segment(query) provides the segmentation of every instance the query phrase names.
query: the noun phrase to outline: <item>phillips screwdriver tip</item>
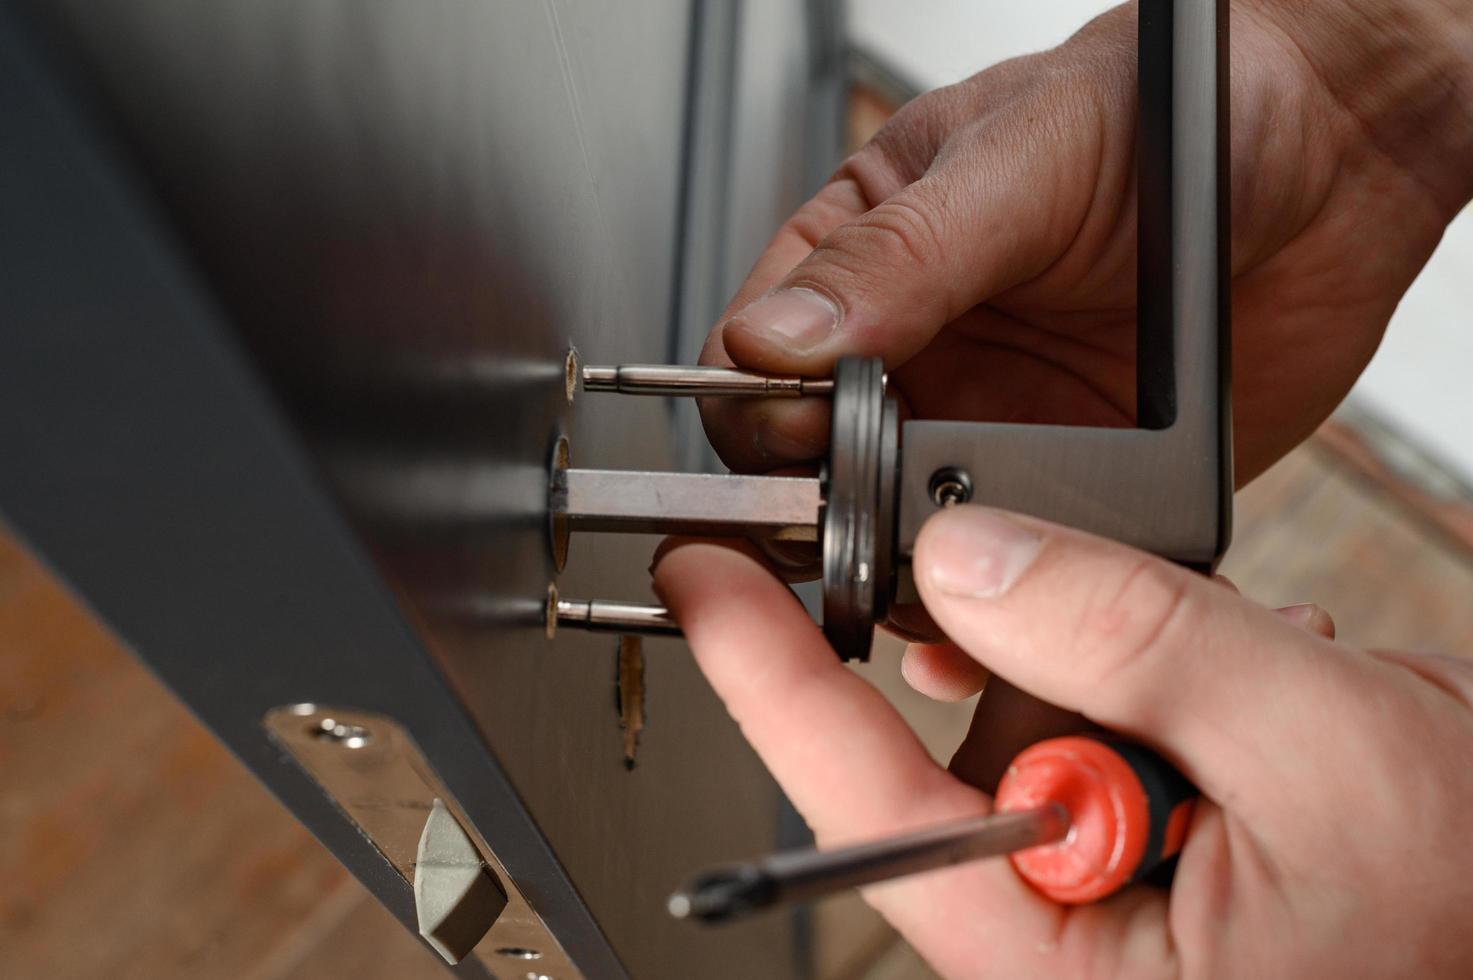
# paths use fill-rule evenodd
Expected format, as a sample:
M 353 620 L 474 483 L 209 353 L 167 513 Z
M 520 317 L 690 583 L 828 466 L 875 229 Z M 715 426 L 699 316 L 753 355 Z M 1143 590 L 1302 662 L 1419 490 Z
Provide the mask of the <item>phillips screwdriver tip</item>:
M 702 875 L 686 889 L 676 892 L 667 902 L 668 913 L 678 919 L 693 919 L 708 923 L 720 922 L 772 904 L 775 895 L 772 880 L 758 868 L 749 865 L 711 871 Z

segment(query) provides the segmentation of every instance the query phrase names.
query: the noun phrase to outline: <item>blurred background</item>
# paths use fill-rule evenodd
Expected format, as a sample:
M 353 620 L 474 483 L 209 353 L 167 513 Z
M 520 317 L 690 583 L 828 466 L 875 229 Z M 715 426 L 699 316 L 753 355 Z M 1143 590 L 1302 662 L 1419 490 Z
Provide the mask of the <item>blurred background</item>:
M 316 977 L 433 977 L 442 971 L 417 942 L 28 554 L 0 531 L 0 975 L 8 977 L 246 977 L 264 980 Z M 1356 645 L 1426 648 L 1473 656 L 1473 428 L 1473 398 L 1465 375 L 1473 368 L 1473 214 L 1463 213 L 1405 300 L 1378 355 L 1340 412 L 1310 441 L 1239 495 L 1236 538 L 1223 569 L 1250 596 L 1268 604 L 1317 601 L 1335 616 L 1343 640 Z M 953 82 L 1006 57 L 1055 45 L 1106 4 L 1085 0 L 1023 5 L 992 0 L 851 0 L 843 10 L 851 85 L 844 97 L 846 143 L 859 145 L 907 95 Z M 854 899 L 835 899 L 816 909 L 813 930 L 819 975 L 837 980 L 916 980 L 932 975 L 912 952 Z M 932 705 L 898 681 L 899 646 L 890 642 L 862 670 L 906 712 L 942 760 L 961 737 L 972 705 Z M 772 209 L 744 213 L 746 250 L 729 258 L 737 276 L 781 214 Z M 776 17 L 772 3 L 739 4 L 749 23 Z M 782 157 L 782 146 L 745 146 L 743 154 Z M 736 70 L 762 75 L 760 58 Z
M 1439 462 L 1464 482 L 1473 482 L 1473 393 L 1466 376 L 1473 357 L 1473 212 L 1465 211 L 1449 228 L 1440 248 L 1401 304 L 1382 347 L 1347 402 L 1346 417 L 1370 416 L 1401 438 L 1434 454 Z M 891 72 L 901 85 L 920 92 L 959 81 L 986 66 L 1019 54 L 1049 48 L 1064 40 L 1090 18 L 1115 5 L 1097 0 L 1054 0 L 1045 4 L 1022 5 L 980 0 L 922 0 L 904 5 L 880 0 L 848 0 L 848 29 L 854 48 Z M 1328 322 L 1323 329 L 1334 332 L 1336 325 Z

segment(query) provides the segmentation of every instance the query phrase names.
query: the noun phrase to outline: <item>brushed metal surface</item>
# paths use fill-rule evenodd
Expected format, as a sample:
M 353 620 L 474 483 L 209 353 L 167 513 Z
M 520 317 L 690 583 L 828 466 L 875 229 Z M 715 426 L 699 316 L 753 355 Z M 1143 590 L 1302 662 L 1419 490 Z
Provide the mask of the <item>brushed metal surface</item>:
M 584 979 L 510 875 L 495 850 L 466 818 L 464 808 L 452 797 L 410 734 L 395 720 L 379 713 L 315 704 L 295 704 L 271 709 L 261 721 L 270 738 L 315 780 L 409 884 L 414 882 L 422 833 L 435 801 L 441 801 L 468 835 L 504 898 L 487 934 L 475 946 L 475 953 L 493 970 L 509 966 L 502 949 L 528 951 L 539 972 L 565 980 Z
M 819 478 L 570 469 L 560 472 L 551 508 L 567 521 L 573 534 L 592 532 L 618 532 L 669 535 L 751 536 L 793 541 L 817 541 L 823 497 Z
M 626 769 L 614 699 L 614 639 L 566 631 L 549 644 L 540 618 L 553 568 L 546 535 L 546 459 L 565 432 L 581 465 L 674 470 L 678 445 L 668 409 L 652 400 L 567 405 L 564 362 L 570 344 L 602 361 L 660 361 L 672 350 L 693 5 L 677 0 L 610 5 L 566 2 L 202 2 L 65 0 L 15 6 L 43 27 L 45 48 L 74 73 L 96 144 L 64 149 L 104 176 L 83 195 L 64 168 L 36 172 L 27 193 L 68 220 L 41 236 L 56 247 L 27 257 L 47 285 L 20 296 L 27 319 L 9 341 L 12 407 L 54 414 L 76 457 L 23 428 L 5 428 L 6 446 L 46 470 L 11 473 L 0 490 L 6 515 L 352 869 L 407 922 L 406 897 L 344 821 L 245 722 L 295 699 L 356 704 L 403 720 L 480 832 L 506 855 L 507 869 L 588 976 L 682 977 L 791 976 L 801 971 L 790 920 L 773 917 L 716 935 L 668 921 L 663 899 L 688 870 L 724 855 L 762 852 L 776 846 L 778 793 L 686 656 L 651 655 L 645 679 L 649 709 L 636 768 Z M 561 582 L 567 593 L 637 599 L 652 541 L 614 537 L 582 543 Z M 49 300 L 92 280 L 77 332 L 43 335 Z M 436 517 L 483 496 L 491 479 L 501 513 L 462 531 Z M 36 374 L 35 364 L 80 358 L 77 371 Z M 74 509 L 87 499 L 115 501 L 78 521 Z M 114 455 L 103 450 L 120 426 L 131 448 Z M 444 615 L 469 595 L 483 615 Z M 89 247 L 66 250 L 63 231 Z
M 1028 513 L 1092 531 L 1197 567 L 1212 567 L 1226 548 L 1231 526 L 1232 471 L 1228 379 L 1229 333 L 1226 194 L 1227 24 L 1225 0 L 1144 0 L 1140 5 L 1140 181 L 1137 398 L 1140 429 L 1119 429 L 910 420 L 903 425 L 899 549 L 908 558 L 922 523 L 940 506 L 926 490 L 933 474 L 949 467 L 965 471 L 973 481 L 975 502 Z

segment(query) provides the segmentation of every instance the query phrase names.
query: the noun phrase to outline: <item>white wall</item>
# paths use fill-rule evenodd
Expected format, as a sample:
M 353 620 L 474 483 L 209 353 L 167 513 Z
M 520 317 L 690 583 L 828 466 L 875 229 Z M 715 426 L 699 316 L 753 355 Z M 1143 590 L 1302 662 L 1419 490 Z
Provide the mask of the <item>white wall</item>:
M 1351 396 L 1356 406 L 1374 412 L 1461 476 L 1465 482 L 1473 483 L 1473 211 L 1470 207 L 1451 224 L 1439 248 L 1402 301 L 1382 345 Z
M 1442 244 L 1399 308 L 1380 351 L 1350 397 L 1358 407 L 1372 412 L 1473 483 L 1473 293 L 1473 212 L 1471 208 L 1452 224 Z M 855 42 L 925 89 L 949 84 L 1008 57 L 1054 46 L 1111 4 L 1097 0 L 1047 0 L 1037 3 L 995 0 L 850 0 L 850 30 Z
M 1043 0 L 1039 2 L 988 0 L 849 0 L 850 33 L 856 44 L 875 53 L 907 79 L 928 89 L 955 82 L 995 63 L 1017 55 L 1053 47 L 1067 38 L 1090 18 L 1114 5 L 1103 0 Z

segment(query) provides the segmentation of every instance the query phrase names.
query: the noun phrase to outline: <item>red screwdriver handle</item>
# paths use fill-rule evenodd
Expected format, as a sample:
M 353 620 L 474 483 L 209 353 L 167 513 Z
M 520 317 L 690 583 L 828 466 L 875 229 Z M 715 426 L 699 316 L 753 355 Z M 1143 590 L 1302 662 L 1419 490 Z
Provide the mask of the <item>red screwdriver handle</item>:
M 1065 840 L 1013 853 L 1010 860 L 1021 876 L 1043 895 L 1062 904 L 1081 904 L 1099 900 L 1134 882 L 1150 878 L 1154 883 L 1167 884 L 1184 841 L 1198 790 L 1170 764 L 1143 746 L 1105 736 L 1083 735 L 1046 739 L 1018 754 L 1001 781 L 996 796 L 996 809 L 1001 812 L 1061 804 L 1070 814 L 1070 831 Z

